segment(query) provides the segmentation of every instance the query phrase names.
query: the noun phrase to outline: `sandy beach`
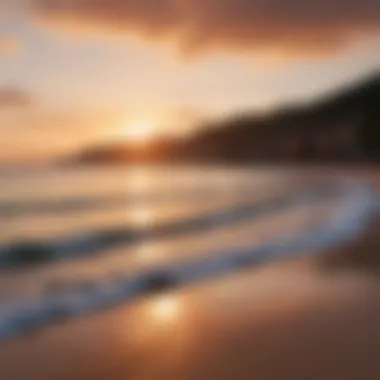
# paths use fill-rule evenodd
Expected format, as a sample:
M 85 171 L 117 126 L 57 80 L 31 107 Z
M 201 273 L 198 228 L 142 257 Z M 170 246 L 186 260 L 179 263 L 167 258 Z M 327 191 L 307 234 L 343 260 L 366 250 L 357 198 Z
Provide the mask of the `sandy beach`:
M 0 380 L 380 380 L 380 83 L 380 0 L 0 0 Z
M 371 380 L 380 378 L 380 282 L 376 272 L 379 268 L 377 256 L 376 221 L 374 221 L 362 238 L 339 251 L 329 252 L 322 256 L 284 263 L 279 263 L 229 276 L 181 290 L 162 294 L 93 316 L 62 323 L 0 345 L 0 378 L 6 380 L 59 380 L 63 379 L 82 380 L 130 380 L 246 379 L 269 380 L 276 379 Z

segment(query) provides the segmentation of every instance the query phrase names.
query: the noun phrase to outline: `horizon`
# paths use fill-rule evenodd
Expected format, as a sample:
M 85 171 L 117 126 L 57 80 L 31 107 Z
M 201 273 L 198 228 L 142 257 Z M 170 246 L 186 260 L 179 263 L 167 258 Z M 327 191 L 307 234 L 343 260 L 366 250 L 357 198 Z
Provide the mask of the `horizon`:
M 311 101 L 366 76 L 380 67 L 380 10 L 377 4 L 369 1 L 361 5 L 361 12 L 356 12 L 341 1 L 333 6 L 309 0 L 310 11 L 291 0 L 285 4 L 274 2 L 267 5 L 246 0 L 217 2 L 211 0 L 205 3 L 181 1 L 174 6 L 172 1 L 160 2 L 147 0 L 138 4 L 127 1 L 99 1 L 93 5 L 84 1 L 66 1 L 21 0 L 3 3 L 0 15 L 0 117 L 3 139 L 0 156 L 0 162 L 44 161 L 110 141 L 128 141 L 136 144 L 163 136 L 180 136 L 193 132 L 206 121 L 215 120 L 243 112 L 268 112 L 284 105 Z

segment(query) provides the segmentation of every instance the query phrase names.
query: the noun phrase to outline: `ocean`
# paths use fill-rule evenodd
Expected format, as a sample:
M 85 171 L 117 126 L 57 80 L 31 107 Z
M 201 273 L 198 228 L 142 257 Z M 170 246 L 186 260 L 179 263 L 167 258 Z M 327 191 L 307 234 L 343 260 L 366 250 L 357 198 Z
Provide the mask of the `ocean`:
M 9 339 L 59 321 L 97 312 L 144 297 L 158 291 L 188 286 L 275 261 L 321 252 L 328 247 L 345 243 L 357 235 L 377 203 L 377 198 L 366 182 L 347 175 L 318 175 L 314 170 L 300 169 L 262 168 L 136 167 L 130 168 L 104 167 L 100 168 L 44 168 L 29 170 L 2 171 L 0 177 L 0 339 Z

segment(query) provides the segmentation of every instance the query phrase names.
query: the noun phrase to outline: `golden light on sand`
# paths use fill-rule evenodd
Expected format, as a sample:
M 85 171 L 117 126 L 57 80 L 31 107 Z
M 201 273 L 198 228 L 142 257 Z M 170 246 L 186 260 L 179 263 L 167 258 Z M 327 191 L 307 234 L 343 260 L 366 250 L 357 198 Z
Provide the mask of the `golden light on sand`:
M 180 296 L 173 294 L 164 294 L 152 298 L 148 302 L 144 302 L 143 306 L 131 321 L 136 324 L 134 328 L 128 330 L 128 340 L 133 340 L 136 344 L 145 346 L 156 343 L 158 339 L 174 340 L 179 339 L 182 343 L 190 331 L 188 328 L 187 314 L 185 311 L 185 306 L 183 300 Z
M 157 298 L 151 305 L 150 313 L 152 318 L 157 322 L 166 323 L 174 322 L 179 316 L 181 311 L 181 303 L 177 296 L 169 295 L 164 295 L 164 296 Z

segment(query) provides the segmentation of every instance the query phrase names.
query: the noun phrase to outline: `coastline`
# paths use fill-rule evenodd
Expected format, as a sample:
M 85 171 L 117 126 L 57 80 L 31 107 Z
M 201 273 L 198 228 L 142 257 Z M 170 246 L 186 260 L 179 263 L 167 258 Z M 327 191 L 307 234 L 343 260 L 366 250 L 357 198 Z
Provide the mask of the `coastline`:
M 245 270 L 175 290 L 171 290 L 94 314 L 58 323 L 0 344 L 0 378 L 7 380 L 109 380 L 193 380 L 235 379 L 276 380 L 372 380 L 380 377 L 380 364 L 378 360 L 380 352 L 380 262 L 378 255 L 380 245 L 377 238 L 378 218 L 374 218 L 358 238 L 339 248 L 324 251 L 321 255 L 305 254 L 285 262 L 274 262 L 258 268 Z M 379 187 L 373 171 L 369 177 L 366 173 L 356 176 L 368 180 L 375 189 Z
M 53 326 L 0 345 L 0 378 L 8 380 L 48 380 L 52 379 L 133 380 L 247 379 L 270 380 L 280 379 L 347 380 L 372 380 L 380 376 L 380 364 L 378 360 L 380 349 L 380 276 L 380 265 L 375 257 L 379 247 L 376 237 L 377 218 L 357 242 L 328 252 L 321 256 L 311 256 L 283 263 L 277 263 L 176 291 L 172 291 L 94 315 Z M 330 265 L 331 258 L 338 256 L 344 258 L 355 252 L 361 258 L 364 249 L 371 250 L 374 261 L 360 260 L 349 265 Z
M 377 378 L 380 374 L 378 355 L 380 347 L 380 328 L 378 321 L 380 314 L 380 280 L 364 272 L 346 271 L 324 272 L 316 269 L 314 259 L 308 258 L 297 262 L 275 265 L 179 291 L 156 296 L 129 306 L 123 306 L 100 314 L 47 328 L 43 331 L 28 335 L 0 346 L 0 378 L 9 380 L 88 379 L 99 380 L 114 379 L 148 380 L 227 379 L 257 379 L 261 380 L 288 379 L 303 379 L 307 374 L 309 379 L 361 380 Z

